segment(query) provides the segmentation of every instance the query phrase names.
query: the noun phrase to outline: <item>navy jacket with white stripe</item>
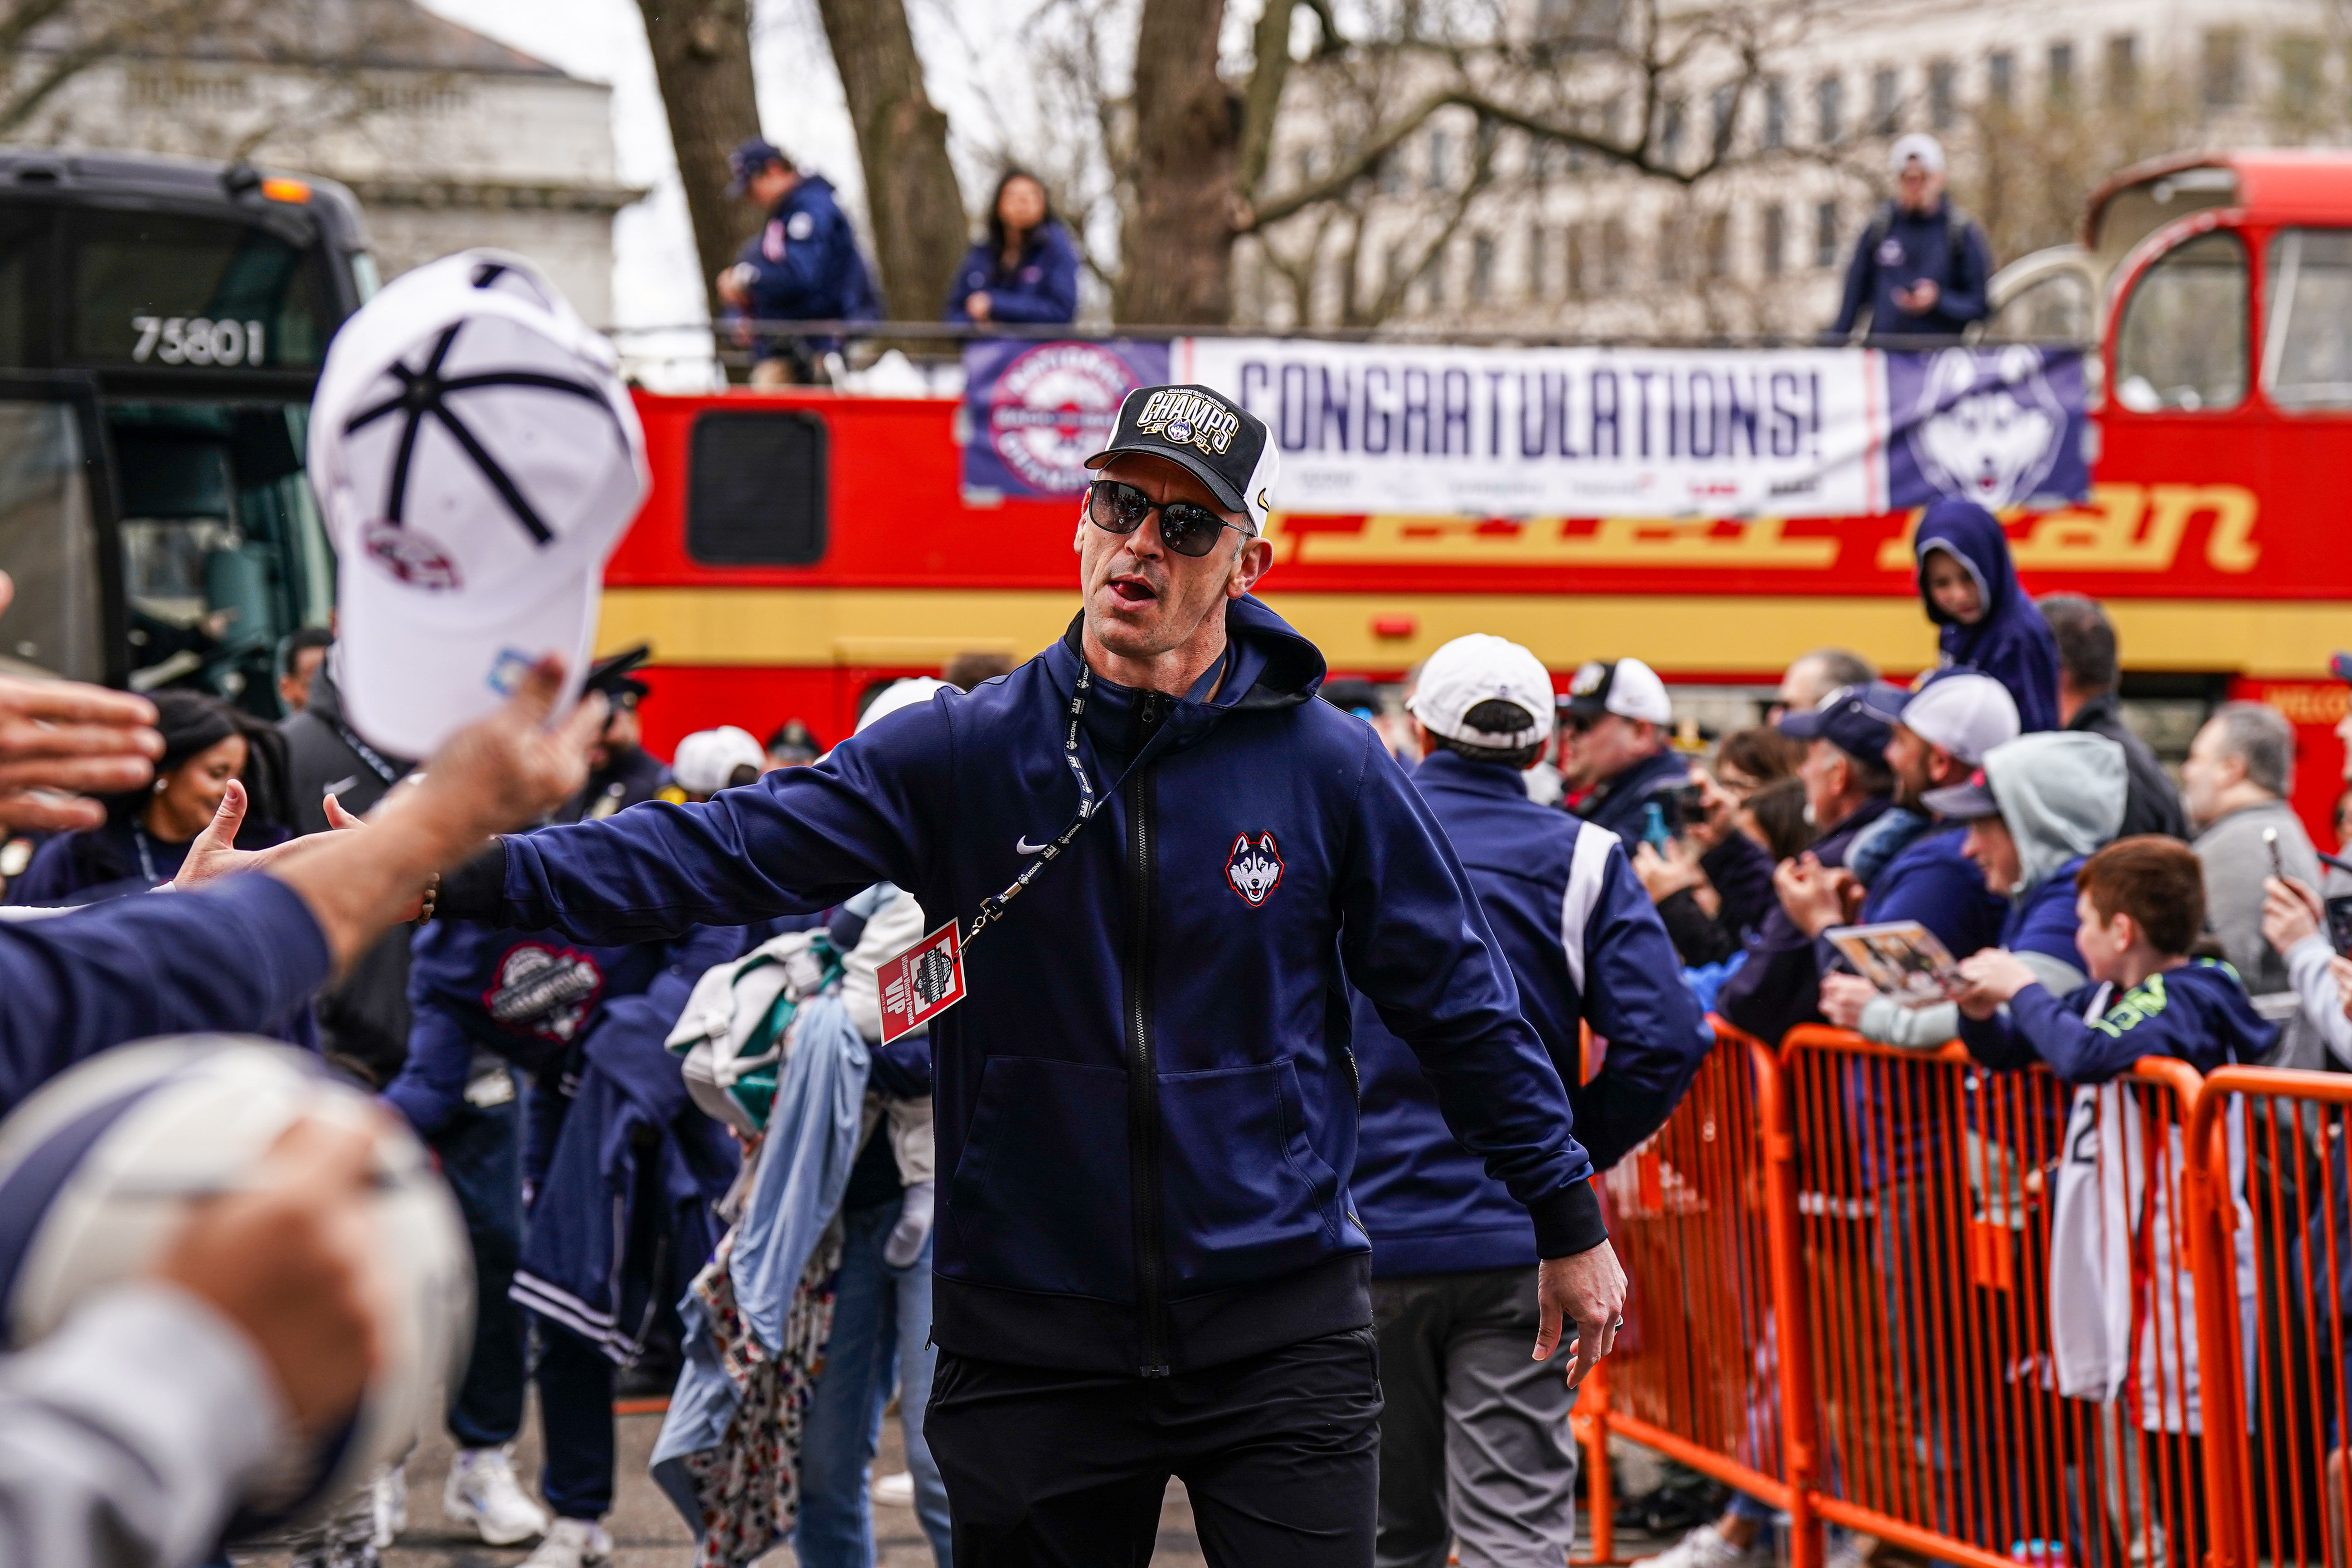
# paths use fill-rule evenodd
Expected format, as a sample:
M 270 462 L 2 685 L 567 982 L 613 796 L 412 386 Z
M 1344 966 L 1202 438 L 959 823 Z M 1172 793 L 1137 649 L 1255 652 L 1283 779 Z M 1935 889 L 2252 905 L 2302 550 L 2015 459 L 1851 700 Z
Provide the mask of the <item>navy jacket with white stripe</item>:
M 1666 1119 L 1713 1041 L 1668 936 L 1615 834 L 1528 800 L 1518 771 L 1437 749 L 1422 763 L 1412 779 L 1454 845 L 1517 981 L 1521 1009 L 1567 1084 L 1580 1084 L 1580 1020 L 1608 1044 L 1595 1079 L 1570 1091 L 1579 1136 L 1597 1170 L 1606 1170 Z M 1375 1276 L 1440 1274 L 1535 1265 L 1538 1249 L 1526 1213 L 1452 1135 L 1437 1098 L 1409 1049 L 1383 1026 L 1378 1010 L 1360 994 L 1355 1005 L 1356 1047 L 1364 1075 L 1355 1199 L 1373 1242 Z

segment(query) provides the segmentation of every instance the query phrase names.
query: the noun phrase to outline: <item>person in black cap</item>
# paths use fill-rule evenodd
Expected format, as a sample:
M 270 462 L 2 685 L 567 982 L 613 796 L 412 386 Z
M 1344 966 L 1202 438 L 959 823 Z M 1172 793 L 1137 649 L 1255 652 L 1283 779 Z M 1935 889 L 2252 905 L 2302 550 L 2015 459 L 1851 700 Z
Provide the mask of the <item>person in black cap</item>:
M 1833 689 L 1815 709 L 1789 712 L 1779 722 L 1782 731 L 1808 745 L 1799 773 L 1804 786 L 1808 815 L 1820 835 L 1811 851 L 1777 868 L 1774 881 L 1780 901 L 1751 945 L 1748 963 L 1726 983 L 1717 998 L 1717 1010 L 1727 1021 L 1758 1038 L 1777 1043 L 1794 1024 L 1818 1020 L 1818 963 L 1813 944 L 1819 926 L 1811 912 L 1826 892 L 1835 892 L 1849 916 L 1859 910 L 1864 890 L 1845 868 L 1847 852 L 1862 831 L 1890 808 L 1895 778 L 1884 756 L 1907 695 L 1900 689 L 1881 681 Z
M 821 175 L 802 173 L 782 150 L 761 138 L 752 136 L 730 152 L 730 195 L 749 198 L 768 214 L 761 230 L 746 241 L 737 264 L 718 275 L 716 291 L 746 321 L 875 320 L 881 315 L 879 293 L 831 184 Z M 816 356 L 839 350 L 840 339 L 756 335 L 739 326 L 739 338 L 753 347 L 752 386 L 777 386 L 818 381 Z
M 1442 826 L 1370 727 L 1316 700 L 1323 657 L 1250 593 L 1265 572 L 1277 455 L 1265 424 L 1212 388 L 1172 384 L 1129 393 L 1074 525 L 1082 607 L 1061 639 L 1009 674 L 963 693 L 945 687 L 857 732 L 814 766 L 780 770 L 700 804 L 662 805 L 504 839 L 441 890 L 447 915 L 647 942 L 692 925 L 817 910 L 887 879 L 942 924 L 897 962 L 886 1005 L 930 1031 L 939 1137 L 932 1325 L 940 1353 L 924 1432 L 948 1487 L 959 1563 L 1142 1562 L 1150 1555 L 1167 1479 L 1181 1475 L 1213 1561 L 1366 1568 L 1374 1559 L 1380 1405 L 1368 1239 L 1351 1207 L 1359 1081 L 1344 998 L 1355 987 L 1420 1063 L 1452 1131 L 1527 1212 L 1538 1266 L 1536 1358 L 1551 1360 L 1573 1321 L 1572 1384 L 1614 1343 L 1625 1290 L 1561 1077 L 1521 1012 L 1516 984 Z
M 1576 673 L 1558 712 L 1561 739 L 1560 770 L 1571 809 L 1586 820 L 1616 834 L 1629 847 L 1642 841 L 1647 826 L 1648 806 L 1689 783 L 1689 762 L 1673 752 L 1668 742 L 1674 716 L 1664 685 L 1645 662 L 1629 658 L 1585 664 Z
M 649 646 L 642 644 L 593 664 L 583 690 L 603 692 L 610 706 L 607 721 L 590 753 L 590 773 L 582 793 L 557 813 L 553 820 L 563 823 L 599 819 L 656 796 L 671 781 L 667 769 L 642 747 L 637 706 L 651 689 L 635 672 L 650 656 Z

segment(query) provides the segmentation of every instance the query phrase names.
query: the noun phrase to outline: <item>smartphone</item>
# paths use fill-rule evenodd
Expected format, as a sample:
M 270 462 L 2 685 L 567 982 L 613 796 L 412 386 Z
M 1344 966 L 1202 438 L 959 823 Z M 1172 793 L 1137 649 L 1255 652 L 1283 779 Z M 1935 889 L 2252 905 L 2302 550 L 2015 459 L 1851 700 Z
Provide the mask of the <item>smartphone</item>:
M 1685 824 L 1702 819 L 1706 816 L 1707 806 L 1705 786 L 1698 784 L 1686 784 L 1669 793 L 1681 823 Z
M 1668 826 L 1665 806 L 1660 800 L 1653 799 L 1644 805 L 1644 823 L 1642 837 L 1662 855 L 1665 853 L 1669 843 L 1675 835 Z
M 2352 895 L 2339 895 L 2326 900 L 2325 907 L 2327 932 L 2331 945 L 2339 956 L 2352 956 Z
M 2284 881 L 2286 877 L 2279 849 L 2277 830 L 2273 828 L 2264 828 L 2263 835 L 2263 840 L 2269 857 L 2271 877 Z

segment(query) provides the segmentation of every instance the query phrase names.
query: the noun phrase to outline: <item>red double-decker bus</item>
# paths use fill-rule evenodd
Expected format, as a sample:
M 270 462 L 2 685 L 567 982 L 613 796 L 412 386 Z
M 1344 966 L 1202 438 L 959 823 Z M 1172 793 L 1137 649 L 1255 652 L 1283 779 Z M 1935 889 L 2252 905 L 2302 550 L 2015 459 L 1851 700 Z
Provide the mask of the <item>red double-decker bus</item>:
M 2095 344 L 2090 405 L 2097 445 L 2091 494 L 2082 505 L 2006 519 L 2018 565 L 2031 592 L 2077 591 L 2103 600 L 2119 626 L 2127 695 L 2178 748 L 2211 702 L 2243 695 L 2276 704 L 2303 731 L 2298 803 L 2317 833 L 2327 826 L 2342 752 L 2329 731 L 2345 710 L 2345 689 L 2324 676 L 2330 651 L 2352 644 L 2352 552 L 2339 547 L 2340 497 L 2352 469 L 2352 155 L 2325 153 L 2240 153 L 2178 157 L 2125 172 L 2093 200 L 2082 243 L 2026 258 L 2003 273 L 1991 335 Z M 640 398 L 656 475 L 652 498 L 608 568 L 602 643 L 654 645 L 652 744 L 721 721 L 759 729 L 797 714 L 829 742 L 851 728 L 859 697 L 877 679 L 935 670 L 955 652 L 993 648 L 1024 658 L 1061 632 L 1075 611 L 1074 502 L 979 501 L 961 491 L 954 401 L 735 393 Z M 1914 592 L 1909 514 L 1748 521 L 1284 514 L 1264 597 L 1323 648 L 1335 672 L 1392 679 L 1448 638 L 1478 629 L 1521 640 L 1563 675 L 1589 657 L 1641 656 L 1699 707 L 1768 689 L 1790 658 L 1823 643 L 1848 646 L 1897 674 L 1934 663 L 1935 639 Z

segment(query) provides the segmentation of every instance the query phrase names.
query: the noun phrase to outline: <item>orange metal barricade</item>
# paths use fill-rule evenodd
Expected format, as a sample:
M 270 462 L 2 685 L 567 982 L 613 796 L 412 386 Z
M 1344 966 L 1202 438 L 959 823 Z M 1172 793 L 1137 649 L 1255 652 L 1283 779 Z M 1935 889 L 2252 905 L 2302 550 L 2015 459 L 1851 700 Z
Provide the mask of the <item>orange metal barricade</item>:
M 2352 1500 L 2352 1467 L 2346 1455 L 2347 1394 L 2352 1385 L 2352 1192 L 2347 1192 L 2347 1150 L 2352 1148 L 2352 1079 L 2338 1075 L 2227 1067 L 2207 1078 L 2190 1137 L 2214 1189 L 2245 1200 L 2215 1206 L 2224 1239 L 2220 1267 L 2238 1268 L 2247 1289 L 2238 1322 L 2219 1314 L 2214 1332 L 2243 1331 L 2252 1350 L 2230 1409 L 2214 1411 L 2207 1430 L 2226 1435 L 2227 1489 L 2241 1501 L 2239 1561 L 2251 1564 L 2345 1565 Z

